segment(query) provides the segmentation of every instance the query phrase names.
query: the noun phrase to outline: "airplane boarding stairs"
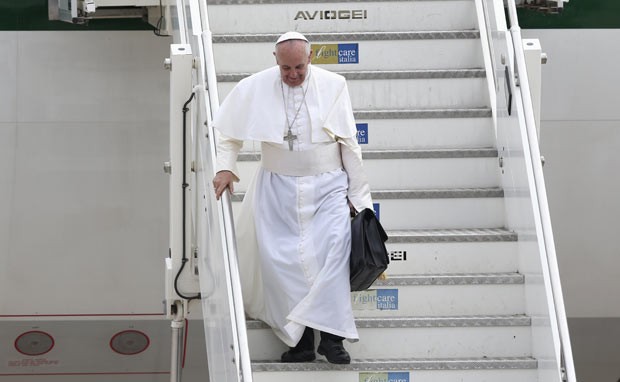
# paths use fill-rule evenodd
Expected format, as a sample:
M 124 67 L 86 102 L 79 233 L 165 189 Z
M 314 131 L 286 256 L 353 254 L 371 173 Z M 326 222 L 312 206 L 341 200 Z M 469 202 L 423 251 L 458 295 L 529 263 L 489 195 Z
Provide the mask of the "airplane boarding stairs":
M 374 1 L 215 0 L 207 2 L 219 96 L 222 100 L 241 78 L 274 64 L 273 43 L 279 34 L 290 29 L 302 32 L 312 41 L 314 52 L 328 52 L 314 62 L 347 78 L 376 212 L 390 237 L 387 244 L 391 258 L 387 280 L 376 282 L 370 290 L 351 294 L 361 341 L 346 346 L 352 357 L 351 365 L 331 365 L 321 355 L 316 362 L 295 364 L 279 363 L 280 354 L 286 349 L 264 323 L 248 319 L 247 332 L 254 381 L 453 381 L 560 381 L 559 367 L 536 351 L 541 337 L 551 337 L 549 325 L 536 323 L 538 313 L 527 307 L 532 289 L 526 284 L 527 268 L 519 254 L 522 246 L 518 230 L 507 228 L 506 173 L 501 166 L 498 132 L 494 125 L 493 100 L 489 93 L 488 63 L 484 56 L 486 32 L 480 30 L 480 1 L 466 0 Z M 237 210 L 260 159 L 257 143 L 247 141 L 239 158 L 241 181 L 232 197 L 233 210 Z

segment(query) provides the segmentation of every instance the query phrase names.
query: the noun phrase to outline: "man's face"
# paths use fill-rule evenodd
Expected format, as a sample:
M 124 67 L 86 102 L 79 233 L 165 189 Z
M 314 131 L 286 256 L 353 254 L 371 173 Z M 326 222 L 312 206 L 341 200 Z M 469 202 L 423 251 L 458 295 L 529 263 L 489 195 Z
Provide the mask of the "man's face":
M 312 52 L 307 53 L 307 42 L 300 40 L 290 40 L 278 44 L 274 53 L 277 64 L 280 69 L 281 77 L 283 82 L 292 87 L 299 86 L 304 82 L 311 59 Z

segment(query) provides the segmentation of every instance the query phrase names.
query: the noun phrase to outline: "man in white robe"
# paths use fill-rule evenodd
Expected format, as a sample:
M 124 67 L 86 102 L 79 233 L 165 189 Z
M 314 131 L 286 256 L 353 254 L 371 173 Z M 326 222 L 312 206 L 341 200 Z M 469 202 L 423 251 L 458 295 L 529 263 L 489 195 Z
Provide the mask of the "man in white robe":
M 272 327 L 277 336 L 292 349 L 282 355 L 282 362 L 304 362 L 315 360 L 314 329 L 321 331 L 321 340 L 317 351 L 332 363 L 350 363 L 350 357 L 342 345 L 343 339 L 358 341 L 358 336 L 351 307 L 349 275 L 350 235 L 350 211 L 373 207 L 369 187 L 362 165 L 361 150 L 356 139 L 356 129 L 345 79 L 341 76 L 310 65 L 312 51 L 308 39 L 296 32 L 287 32 L 278 39 L 274 53 L 277 65 L 242 80 L 230 93 L 215 116 L 214 125 L 219 132 L 217 170 L 213 183 L 218 199 L 225 190 L 233 191 L 233 183 L 239 180 L 236 159 L 245 139 L 261 142 L 261 165 L 245 196 L 240 215 L 236 218 L 240 269 L 246 311 L 249 316 L 260 319 Z

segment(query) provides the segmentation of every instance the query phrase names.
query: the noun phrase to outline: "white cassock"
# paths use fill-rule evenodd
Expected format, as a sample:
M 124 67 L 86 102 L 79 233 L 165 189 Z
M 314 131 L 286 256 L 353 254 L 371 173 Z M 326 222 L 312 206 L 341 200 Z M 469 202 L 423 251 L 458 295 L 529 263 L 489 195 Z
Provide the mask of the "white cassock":
M 361 151 L 356 139 L 356 130 L 346 83 L 343 77 L 316 67 L 309 67 L 309 74 L 302 86 L 291 87 L 281 82 L 279 69 L 275 66 L 242 80 L 228 96 L 215 117 L 214 126 L 220 131 L 217 171 L 230 170 L 238 177 L 235 160 L 244 140 L 261 141 L 262 160 L 261 165 L 246 194 L 239 214 L 236 218 L 239 262 L 246 313 L 267 323 L 284 343 L 295 347 L 307 326 L 355 341 L 358 337 L 351 306 L 349 277 L 350 225 L 348 198 L 357 210 L 372 208 L 369 186 L 362 166 Z M 288 126 L 296 137 L 291 150 L 284 137 L 288 132 Z

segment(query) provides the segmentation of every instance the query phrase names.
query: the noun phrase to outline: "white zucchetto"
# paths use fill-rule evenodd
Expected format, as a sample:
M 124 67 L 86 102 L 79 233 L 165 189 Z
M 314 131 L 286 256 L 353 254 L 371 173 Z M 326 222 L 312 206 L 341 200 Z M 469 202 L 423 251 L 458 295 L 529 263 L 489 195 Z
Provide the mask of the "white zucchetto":
M 292 40 L 302 40 L 308 42 L 307 38 L 302 34 L 298 32 L 292 31 L 290 31 L 283 34 L 277 39 L 276 44 L 276 45 L 282 42 Z

